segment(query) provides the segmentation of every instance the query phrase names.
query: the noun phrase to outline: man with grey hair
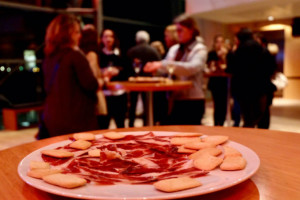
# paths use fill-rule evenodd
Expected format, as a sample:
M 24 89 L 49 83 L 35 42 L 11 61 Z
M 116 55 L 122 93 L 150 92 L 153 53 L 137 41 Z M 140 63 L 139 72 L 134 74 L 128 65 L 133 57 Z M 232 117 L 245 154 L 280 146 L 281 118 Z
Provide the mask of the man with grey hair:
M 135 76 L 152 76 L 152 74 L 150 73 L 145 73 L 143 70 L 144 65 L 148 62 L 151 61 L 156 61 L 161 60 L 161 57 L 157 50 L 155 49 L 149 44 L 150 40 L 150 36 L 148 32 L 144 30 L 139 30 L 141 31 L 137 31 L 135 38 L 136 42 L 136 45 L 130 48 L 127 53 L 127 56 L 131 64 L 134 69 L 131 71 L 135 71 Z M 134 125 L 135 115 L 138 96 L 139 92 L 130 92 L 130 97 L 129 118 L 129 127 L 133 127 Z M 145 105 L 144 108 L 144 124 L 146 120 L 145 117 L 148 115 L 145 115 L 145 110 L 146 112 Z M 143 102 L 145 102 L 145 95 L 143 92 L 142 95 Z
M 141 30 L 137 32 L 136 35 L 136 42 L 137 44 L 145 42 L 148 43 L 150 42 L 150 37 L 149 33 L 143 30 Z

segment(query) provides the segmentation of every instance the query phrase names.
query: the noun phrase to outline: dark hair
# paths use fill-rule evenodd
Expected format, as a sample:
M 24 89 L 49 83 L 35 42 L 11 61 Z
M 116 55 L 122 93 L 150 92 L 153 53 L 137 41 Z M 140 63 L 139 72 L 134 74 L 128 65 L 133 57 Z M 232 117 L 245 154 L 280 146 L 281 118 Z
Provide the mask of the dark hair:
M 195 38 L 200 35 L 200 31 L 197 25 L 195 20 L 192 17 L 185 14 L 182 14 L 175 18 L 173 22 L 176 24 L 178 24 L 182 26 L 186 27 L 191 30 L 193 30 L 193 37 Z
M 80 21 L 78 19 L 75 15 L 67 14 L 61 14 L 54 18 L 50 23 L 47 28 L 45 39 L 45 48 L 44 50 L 46 55 L 49 55 L 56 51 L 57 49 L 74 45 L 75 41 L 74 42 L 71 36 L 75 28 L 76 24 L 80 25 Z
M 118 37 L 117 37 L 115 32 L 111 29 L 105 29 L 101 32 L 100 37 L 100 49 L 102 50 L 104 47 L 104 43 L 103 45 L 102 38 L 103 36 L 105 31 L 110 30 L 108 31 L 112 31 L 114 39 L 114 43 L 113 48 L 119 48 L 120 46 L 119 40 Z
M 240 42 L 242 43 L 246 41 L 254 39 L 253 38 L 253 32 L 248 28 L 241 28 L 237 34 L 236 35 Z
M 85 29 L 82 31 L 82 35 L 80 41 L 80 47 L 82 51 L 86 54 L 91 51 L 97 52 L 98 48 L 98 38 L 97 31 L 94 29 Z

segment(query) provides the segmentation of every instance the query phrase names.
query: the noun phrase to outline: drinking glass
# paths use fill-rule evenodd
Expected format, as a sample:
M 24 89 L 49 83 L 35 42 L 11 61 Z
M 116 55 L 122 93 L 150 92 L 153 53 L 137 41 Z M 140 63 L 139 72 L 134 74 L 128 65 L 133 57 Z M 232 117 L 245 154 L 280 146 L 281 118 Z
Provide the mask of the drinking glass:
M 168 78 L 171 79 L 172 79 L 172 76 L 174 72 L 175 68 L 176 67 L 172 64 L 168 64 L 167 66 L 168 74 Z
M 140 74 L 142 66 L 142 63 L 140 59 L 135 58 L 133 62 L 133 66 L 136 76 L 138 76 Z

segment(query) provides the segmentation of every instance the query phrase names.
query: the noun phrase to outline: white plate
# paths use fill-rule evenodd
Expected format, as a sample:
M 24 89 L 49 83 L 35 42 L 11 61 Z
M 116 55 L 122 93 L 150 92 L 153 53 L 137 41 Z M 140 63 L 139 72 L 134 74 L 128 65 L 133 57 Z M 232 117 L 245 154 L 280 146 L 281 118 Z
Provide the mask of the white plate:
M 40 151 L 44 149 L 53 149 L 57 147 L 66 145 L 70 143 L 70 141 L 62 141 L 39 149 L 29 154 L 19 163 L 18 170 L 19 176 L 28 184 L 38 189 L 57 195 L 82 199 L 104 199 L 108 200 L 115 199 L 126 199 L 130 200 L 137 199 L 173 199 L 200 195 L 215 192 L 238 184 L 248 179 L 258 170 L 261 161 L 255 152 L 247 147 L 232 141 L 228 141 L 228 145 L 235 148 L 241 152 L 243 156 L 247 161 L 247 165 L 244 170 L 236 171 L 222 171 L 218 169 L 213 170 L 207 175 L 198 178 L 203 185 L 199 187 L 182 191 L 171 193 L 166 193 L 156 190 L 153 185 L 147 185 L 143 184 L 137 185 L 124 184 L 120 185 L 115 185 L 99 186 L 88 184 L 86 186 L 74 189 L 66 189 L 48 184 L 39 179 L 32 178 L 26 175 L 29 168 L 30 161 L 35 160 L 42 160 Z M 165 132 L 155 131 L 154 135 L 173 135 L 179 132 Z M 144 132 L 123 132 L 123 134 L 133 134 L 131 135 L 145 134 L 150 131 Z

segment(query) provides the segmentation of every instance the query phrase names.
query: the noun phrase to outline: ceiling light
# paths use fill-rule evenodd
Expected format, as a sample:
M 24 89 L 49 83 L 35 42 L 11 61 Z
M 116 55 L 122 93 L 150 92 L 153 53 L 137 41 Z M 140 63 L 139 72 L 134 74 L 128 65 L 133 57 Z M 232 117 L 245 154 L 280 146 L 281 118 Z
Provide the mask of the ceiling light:
M 290 27 L 290 26 L 283 24 L 270 24 L 272 25 L 267 25 L 260 28 L 260 30 L 264 31 L 279 30 L 285 30 L 285 29 Z
M 274 17 L 272 16 L 268 16 L 268 21 L 273 21 L 274 19 Z

